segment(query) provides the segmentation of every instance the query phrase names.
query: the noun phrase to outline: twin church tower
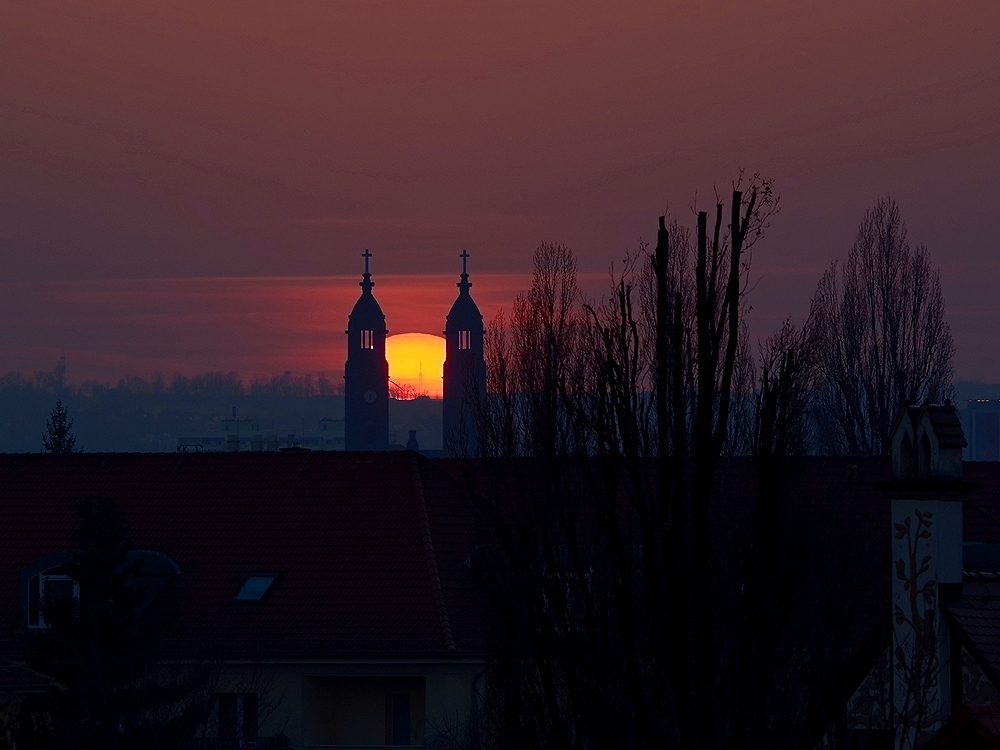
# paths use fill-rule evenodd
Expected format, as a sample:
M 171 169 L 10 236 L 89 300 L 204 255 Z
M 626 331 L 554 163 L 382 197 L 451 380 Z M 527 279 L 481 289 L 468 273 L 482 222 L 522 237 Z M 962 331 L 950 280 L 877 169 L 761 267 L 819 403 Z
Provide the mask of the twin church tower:
M 371 291 L 374 286 L 369 269 L 370 252 L 365 250 L 365 271 L 360 285 L 362 292 L 348 319 L 348 355 L 345 367 L 345 442 L 347 450 L 385 450 L 388 446 L 389 377 L 385 346 L 387 333 L 385 315 Z M 446 350 L 443 378 L 443 443 L 445 451 L 452 456 L 474 456 L 478 453 L 477 407 L 486 397 L 483 317 L 469 292 L 471 285 L 466 264 L 469 254 L 462 251 L 463 271 L 458 283 L 459 293 L 447 317 L 445 326 Z

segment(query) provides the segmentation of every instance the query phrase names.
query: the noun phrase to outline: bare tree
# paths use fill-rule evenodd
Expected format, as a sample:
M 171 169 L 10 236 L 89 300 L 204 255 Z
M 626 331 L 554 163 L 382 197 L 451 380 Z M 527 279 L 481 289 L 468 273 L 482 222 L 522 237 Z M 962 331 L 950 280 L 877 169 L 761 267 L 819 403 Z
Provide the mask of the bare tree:
M 662 640 L 660 657 L 668 664 L 675 705 L 676 727 L 681 747 L 715 748 L 720 738 L 719 703 L 724 676 L 718 660 L 718 645 L 724 641 L 725 625 L 715 601 L 719 572 L 709 517 L 713 485 L 728 434 L 732 393 L 752 245 L 763 233 L 778 203 L 769 182 L 754 176 L 745 192 L 734 185 L 728 228 L 724 221 L 724 205 L 718 201 L 710 240 L 707 213 L 699 212 L 695 260 L 693 317 L 686 313 L 684 281 L 669 277 L 669 243 L 663 221 L 653 259 L 656 276 L 655 372 L 658 434 L 659 492 L 641 526 L 666 530 L 661 538 L 644 540 L 644 548 L 654 542 L 658 555 L 643 555 L 645 573 L 659 601 L 675 600 L 674 606 L 663 606 L 656 628 Z
M 489 601 L 493 634 L 484 704 L 487 735 L 500 746 L 575 748 L 618 746 L 658 748 L 774 747 L 783 744 L 817 692 L 787 686 L 789 669 L 819 669 L 820 653 L 811 649 L 807 666 L 795 645 L 831 642 L 776 619 L 797 591 L 777 541 L 795 533 L 781 517 L 796 486 L 786 458 L 801 452 L 808 429 L 808 396 L 816 381 L 816 325 L 785 326 L 761 347 L 756 366 L 740 354 L 749 347 L 743 329 L 751 249 L 777 207 L 770 183 L 756 177 L 734 189 L 728 214 L 720 200 L 712 216 L 699 212 L 695 234 L 661 218 L 656 247 L 648 256 L 644 247 L 613 276 L 609 298 L 593 305 L 575 301 L 569 274 L 575 266 L 557 246 L 543 246 L 536 255 L 536 281 L 510 322 L 494 321 L 487 340 L 489 392 L 483 411 L 488 454 L 502 460 L 484 463 L 478 489 L 483 514 L 494 539 L 469 558 Z M 739 391 L 748 427 L 743 438 L 753 457 L 743 460 L 741 480 L 726 488 L 735 391 Z
M 936 402 L 952 394 L 954 344 L 947 321 L 939 271 L 931 267 L 929 253 L 924 245 L 911 249 L 896 201 L 886 196 L 866 213 L 841 275 L 835 262 L 820 280 L 813 302 L 813 313 L 820 335 L 821 365 L 824 377 L 820 403 L 821 433 L 826 451 L 851 455 L 882 454 L 891 424 L 903 400 L 914 404 L 926 398 Z
M 587 325 L 580 313 L 580 293 L 577 285 L 575 256 L 565 245 L 543 242 L 535 251 L 533 259 L 534 270 L 531 288 L 515 298 L 509 322 L 502 311 L 492 323 L 485 344 L 489 398 L 481 431 L 485 456 L 531 455 L 545 457 L 565 455 L 573 449 L 567 410 L 581 390 L 587 349 L 580 338 Z
M 775 596 L 776 571 L 782 567 L 778 561 L 778 551 L 782 543 L 782 506 L 795 482 L 789 481 L 788 458 L 804 453 L 809 425 L 810 396 L 816 383 L 815 329 L 810 318 L 799 329 L 787 320 L 779 331 L 760 345 L 759 366 L 754 368 L 755 391 L 752 397 L 752 428 L 749 439 L 756 483 L 755 501 L 748 516 L 742 555 L 740 597 L 733 616 L 738 623 L 734 657 L 735 689 L 733 726 L 738 748 L 766 747 L 775 739 L 776 723 L 789 723 L 787 713 L 776 722 L 776 716 L 789 711 L 794 704 L 773 687 L 789 680 L 783 659 L 774 658 L 780 642 L 774 623 L 767 610 L 781 599 Z M 775 712 L 775 706 L 783 704 L 784 712 Z

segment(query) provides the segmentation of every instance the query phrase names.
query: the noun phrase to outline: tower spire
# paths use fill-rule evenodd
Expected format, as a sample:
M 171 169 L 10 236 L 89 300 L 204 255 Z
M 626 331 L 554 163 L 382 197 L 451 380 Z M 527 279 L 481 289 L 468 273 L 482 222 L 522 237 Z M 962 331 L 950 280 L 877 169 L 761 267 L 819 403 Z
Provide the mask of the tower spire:
M 476 456 L 479 451 L 477 409 L 486 402 L 486 371 L 484 355 L 484 328 L 482 315 L 471 295 L 468 268 L 469 253 L 464 248 L 459 255 L 463 262 L 461 280 L 457 285 L 460 291 L 445 321 L 446 355 L 443 370 L 443 446 L 450 456 Z
M 463 271 L 461 275 L 461 280 L 457 285 L 462 292 L 467 292 L 472 283 L 468 281 L 467 260 L 470 256 L 467 250 L 463 249 L 463 251 L 459 256 L 463 261 Z
M 345 446 L 347 450 L 385 450 L 388 444 L 388 365 L 385 355 L 386 322 L 384 314 L 373 293 L 369 261 L 372 255 L 369 249 L 361 254 L 364 259 L 364 275 L 360 284 L 362 291 L 348 318 L 347 334 L 348 354 L 344 370 Z
M 359 284 L 364 292 L 368 293 L 375 284 L 375 283 L 371 281 L 371 275 L 369 271 L 369 259 L 372 255 L 367 247 L 362 256 L 365 260 L 365 270 L 363 275 L 363 279 Z

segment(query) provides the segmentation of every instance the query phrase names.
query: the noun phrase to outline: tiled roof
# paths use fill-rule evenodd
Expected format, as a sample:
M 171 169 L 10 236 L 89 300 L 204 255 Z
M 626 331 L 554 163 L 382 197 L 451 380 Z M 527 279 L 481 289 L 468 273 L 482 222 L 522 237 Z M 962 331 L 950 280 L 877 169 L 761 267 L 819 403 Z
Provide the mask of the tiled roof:
M 978 489 L 967 498 L 963 506 L 963 540 L 990 543 L 1000 543 L 1000 462 L 963 462 L 963 478 L 978 483 Z
M 968 445 L 955 406 L 950 404 L 940 405 L 931 404 L 926 406 L 927 411 L 941 447 L 946 448 L 963 448 Z
M 901 421 L 907 418 L 916 426 L 925 410 L 928 415 L 940 447 L 955 449 L 968 446 L 955 406 L 949 402 L 945 404 L 936 404 L 910 405 L 901 410 L 894 421 L 889 434 L 894 435 Z
M 19 570 L 43 556 L 70 549 L 77 502 L 84 496 L 111 498 L 129 518 L 134 548 L 155 550 L 173 559 L 182 571 L 160 596 L 157 605 L 176 608 L 181 641 L 188 649 L 201 648 L 289 657 L 359 657 L 475 655 L 482 652 L 477 602 L 464 562 L 474 542 L 473 523 L 459 483 L 426 461 L 407 452 L 365 453 L 275 453 L 0 455 L 0 617 L 4 623 L 17 621 Z M 277 572 L 280 576 L 259 604 L 233 603 L 233 598 L 251 573 Z M 0 653 L 15 646 L 6 632 L 0 636 Z
M 86 495 L 112 498 L 130 519 L 134 547 L 164 553 L 183 571 L 160 595 L 158 605 L 176 608 L 184 646 L 293 657 L 345 657 L 482 655 L 483 639 L 478 598 L 464 561 L 479 539 L 466 498 L 465 484 L 491 475 L 477 462 L 428 461 L 407 452 L 363 453 L 283 452 L 279 453 L 0 455 L 0 617 L 6 623 L 17 621 L 19 570 L 43 556 L 69 549 L 77 501 Z M 846 573 L 829 565 L 855 565 L 848 579 L 862 586 L 852 639 L 859 643 L 888 605 L 890 518 L 889 500 L 875 485 L 892 475 L 888 458 L 815 458 L 789 462 L 788 473 L 796 488 L 783 511 L 779 565 L 812 581 Z M 964 476 L 979 485 L 965 503 L 965 540 L 1000 543 L 1000 463 L 965 463 Z M 715 490 L 726 499 L 718 512 L 745 514 L 754 480 L 753 464 L 747 458 L 724 461 Z M 279 573 L 279 577 L 260 603 L 233 603 L 233 597 L 252 573 Z M 855 545 L 858 554 L 833 556 L 818 552 L 816 545 Z M 0 631 L 0 654 L 10 654 L 14 643 L 9 632 Z
M 967 580 L 963 586 L 961 603 L 947 606 L 950 614 L 961 628 L 976 653 L 977 661 L 986 661 L 983 665 L 992 669 L 992 676 L 1000 675 L 1000 580 Z
M 7 697 L 13 694 L 20 694 L 44 691 L 55 686 L 53 680 L 20 664 L 15 663 L 5 659 L 0 659 L 0 695 Z
M 1000 577 L 993 572 L 970 571 L 965 571 L 962 603 L 949 606 L 950 614 L 963 631 L 971 651 L 976 653 L 977 659 L 985 669 L 992 670 L 991 679 L 1000 678 Z M 965 542 L 1000 543 L 1000 462 L 964 462 L 963 477 L 978 483 L 978 489 L 963 502 L 963 537 Z

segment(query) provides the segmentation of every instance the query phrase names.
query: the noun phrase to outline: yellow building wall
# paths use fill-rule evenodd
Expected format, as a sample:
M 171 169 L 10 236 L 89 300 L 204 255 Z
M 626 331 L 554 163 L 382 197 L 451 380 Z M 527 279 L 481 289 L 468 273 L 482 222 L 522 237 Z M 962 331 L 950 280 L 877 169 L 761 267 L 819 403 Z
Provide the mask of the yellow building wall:
M 410 696 L 411 744 L 422 745 L 444 731 L 461 732 L 472 711 L 473 681 L 482 668 L 482 664 L 386 664 L 374 665 L 346 664 L 335 665 L 277 664 L 241 669 L 234 665 L 221 674 L 216 693 L 256 692 L 259 696 L 260 736 L 287 735 L 290 748 L 307 748 L 311 745 L 355 745 L 386 746 L 386 695 L 406 694 Z M 214 714 L 208 728 L 207 736 L 218 736 Z

